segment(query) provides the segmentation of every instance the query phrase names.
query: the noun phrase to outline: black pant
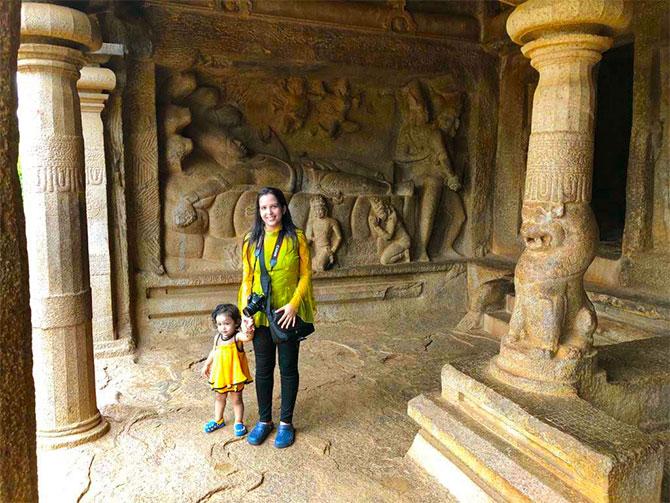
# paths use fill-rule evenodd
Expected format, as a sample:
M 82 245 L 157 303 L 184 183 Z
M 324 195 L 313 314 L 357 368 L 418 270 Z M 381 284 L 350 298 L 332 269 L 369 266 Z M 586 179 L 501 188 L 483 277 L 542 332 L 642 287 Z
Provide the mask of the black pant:
M 274 373 L 277 351 L 279 354 L 279 364 L 281 383 L 281 422 L 292 423 L 292 418 L 299 385 L 298 360 L 300 343 L 287 342 L 277 345 L 272 339 L 268 327 L 260 326 L 256 328 L 253 343 L 256 365 L 255 384 L 259 410 L 259 420 L 265 422 L 272 422 L 272 399 L 274 379 Z

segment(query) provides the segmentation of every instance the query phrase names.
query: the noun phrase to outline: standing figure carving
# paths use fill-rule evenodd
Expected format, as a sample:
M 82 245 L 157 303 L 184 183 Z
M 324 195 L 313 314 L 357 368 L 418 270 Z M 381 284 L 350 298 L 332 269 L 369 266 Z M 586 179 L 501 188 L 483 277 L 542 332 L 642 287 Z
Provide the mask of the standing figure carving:
M 341 244 L 342 240 L 342 232 L 338 221 L 334 218 L 328 216 L 328 210 L 326 199 L 321 195 L 315 195 L 310 200 L 310 216 L 306 228 L 306 237 L 308 241 L 314 244 L 315 255 L 312 261 L 312 266 L 314 271 L 323 271 L 331 268 L 335 263 L 335 255 Z
M 439 96 L 439 101 L 442 106 L 441 110 L 430 106 L 430 98 L 419 81 L 413 81 L 400 90 L 400 103 L 402 114 L 402 119 L 396 143 L 394 160 L 403 173 L 403 179 L 412 179 L 420 191 L 417 241 L 419 261 L 430 261 L 428 246 L 434 226 L 435 218 L 445 184 L 454 193 L 451 203 L 453 215 L 445 240 L 445 246 L 448 254 L 457 254 L 453 248 L 453 244 L 460 231 L 465 218 L 461 200 L 457 193 L 461 188 L 461 183 L 454 169 L 445 141 L 445 135 L 450 138 L 455 135 L 460 124 L 461 102 L 459 92 L 448 96 Z
M 377 239 L 377 246 L 381 264 L 386 265 L 402 262 L 410 262 L 409 250 L 411 241 L 403 223 L 398 216 L 395 208 L 391 205 L 378 198 L 370 198 L 371 212 L 368 218 L 368 223 L 373 234 Z

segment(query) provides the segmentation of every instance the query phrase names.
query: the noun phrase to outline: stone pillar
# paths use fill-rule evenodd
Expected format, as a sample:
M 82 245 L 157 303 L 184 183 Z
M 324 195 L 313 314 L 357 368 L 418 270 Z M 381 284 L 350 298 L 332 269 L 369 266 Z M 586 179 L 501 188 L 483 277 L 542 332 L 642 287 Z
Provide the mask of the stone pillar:
M 490 369 L 497 378 L 514 386 L 543 393 L 558 394 L 574 393 L 579 376 L 590 369 L 593 359 L 592 340 L 597 321 L 594 309 L 584 290 L 582 277 L 595 255 L 597 227 L 590 205 L 591 196 L 594 131 L 595 87 L 593 67 L 612 43 L 611 35 L 625 28 L 630 20 L 629 7 L 621 0 L 601 0 L 586 2 L 579 0 L 562 0 L 558 2 L 529 0 L 517 7 L 509 17 L 507 27 L 512 40 L 522 45 L 522 51 L 539 73 L 539 81 L 534 97 L 522 217 L 521 233 L 526 245 L 515 270 L 516 300 L 508 333 L 502 340 L 500 352 Z
M 37 484 L 34 388 L 32 374 L 32 361 L 28 277 L 28 263 L 25 238 L 25 224 L 17 166 L 19 138 L 16 116 L 16 83 L 15 79 L 20 31 L 20 0 L 4 0 L 0 5 L 0 73 L 0 264 L 0 335 L 0 443 L 2 450 L 0 457 L 0 501 L 37 502 Z
M 83 51 L 98 49 L 101 44 L 97 26 L 84 14 L 74 9 L 49 4 L 23 3 L 21 13 L 21 43 L 18 54 L 20 156 L 23 173 L 23 192 L 30 277 L 30 287 L 33 333 L 34 373 L 36 392 L 37 437 L 39 444 L 50 447 L 75 445 L 100 437 L 110 428 L 97 409 L 96 402 L 91 325 L 91 297 L 89 285 L 84 174 L 84 152 L 79 99 L 75 85 L 84 62 Z
M 115 340 L 113 317 L 110 250 L 107 181 L 103 131 L 103 124 L 100 115 L 104 108 L 108 95 L 105 91 L 112 91 L 116 83 L 114 72 L 106 68 L 88 66 L 82 69 L 80 78 L 77 84 L 81 106 L 81 114 L 85 151 L 86 191 L 86 205 L 87 217 L 89 264 L 92 301 L 93 335 L 94 347 L 103 346 Z

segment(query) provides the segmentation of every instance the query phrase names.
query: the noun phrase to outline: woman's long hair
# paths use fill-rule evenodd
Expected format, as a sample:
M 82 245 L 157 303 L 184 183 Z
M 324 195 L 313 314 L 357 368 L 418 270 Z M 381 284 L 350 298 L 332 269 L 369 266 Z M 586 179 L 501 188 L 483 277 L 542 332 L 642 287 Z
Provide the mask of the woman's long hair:
M 296 227 L 291 216 L 286 199 L 283 193 L 280 189 L 272 187 L 264 187 L 258 192 L 256 200 L 256 208 L 254 222 L 248 235 L 249 244 L 253 243 L 258 248 L 264 237 L 265 229 L 265 225 L 261 218 L 260 213 L 259 201 L 261 197 L 270 194 L 275 196 L 282 209 L 285 210 L 282 215 L 282 231 L 285 237 L 289 237 L 294 243 L 297 238 Z

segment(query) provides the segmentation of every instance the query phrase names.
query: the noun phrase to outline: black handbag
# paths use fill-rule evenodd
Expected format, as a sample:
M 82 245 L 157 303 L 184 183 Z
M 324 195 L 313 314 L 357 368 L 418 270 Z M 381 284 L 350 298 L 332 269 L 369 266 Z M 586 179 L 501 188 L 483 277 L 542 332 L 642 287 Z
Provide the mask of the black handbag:
M 282 313 L 278 313 L 273 311 L 269 320 L 269 327 L 273 341 L 277 344 L 285 342 L 296 342 L 304 340 L 309 335 L 314 332 L 314 324 L 303 321 L 297 314 L 295 318 L 295 323 L 293 327 L 285 328 L 281 328 L 278 323 L 278 321 L 281 317 Z
M 275 344 L 290 342 L 296 343 L 303 340 L 315 330 L 313 323 L 306 322 L 296 315 L 294 322 L 294 326 L 286 328 L 282 328 L 278 322 L 282 314 L 271 309 L 271 279 L 266 267 L 264 252 L 264 241 L 260 246 L 259 252 L 256 257 L 260 259 L 261 285 L 264 294 L 266 298 L 265 306 L 265 310 L 268 320 L 270 333 Z M 276 264 L 277 258 L 283 239 L 283 231 L 280 231 L 273 252 L 271 262 L 272 267 Z

